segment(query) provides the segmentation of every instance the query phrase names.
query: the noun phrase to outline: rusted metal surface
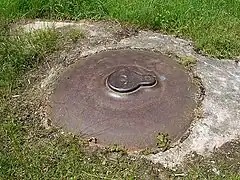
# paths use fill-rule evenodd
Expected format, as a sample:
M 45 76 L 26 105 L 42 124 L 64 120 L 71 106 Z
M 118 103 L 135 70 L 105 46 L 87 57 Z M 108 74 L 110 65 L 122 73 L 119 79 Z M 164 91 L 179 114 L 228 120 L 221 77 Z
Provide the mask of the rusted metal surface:
M 151 52 L 134 50 L 112 50 L 93 55 L 81 60 L 72 66 L 61 76 L 51 97 L 51 113 L 54 123 L 66 130 L 82 136 L 88 138 L 92 137 L 97 138 L 97 142 L 102 145 L 118 144 L 126 147 L 131 150 L 136 150 L 148 147 L 156 147 L 156 137 L 159 132 L 164 133 L 168 133 L 171 139 L 176 140 L 186 131 L 190 124 L 193 116 L 193 111 L 197 105 L 194 99 L 197 88 L 192 84 L 192 80 L 188 74 L 174 61 L 160 54 Z

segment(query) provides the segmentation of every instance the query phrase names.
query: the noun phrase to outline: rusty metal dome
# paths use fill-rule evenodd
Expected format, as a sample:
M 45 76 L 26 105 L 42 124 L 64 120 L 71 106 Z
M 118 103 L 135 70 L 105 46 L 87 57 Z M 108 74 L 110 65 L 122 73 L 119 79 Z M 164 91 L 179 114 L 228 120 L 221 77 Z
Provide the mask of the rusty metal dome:
M 78 135 L 88 138 L 92 137 L 96 138 L 98 143 L 104 146 L 106 145 L 117 144 L 124 146 L 130 150 L 136 150 L 156 146 L 156 137 L 158 133 L 167 133 L 173 141 L 180 138 L 189 126 L 193 118 L 193 111 L 196 107 L 196 103 L 194 99 L 197 88 L 194 85 L 191 78 L 177 62 L 161 54 L 147 51 L 133 50 L 112 50 L 103 52 L 81 59 L 75 64 L 68 68 L 59 79 L 51 97 L 51 115 L 54 123 L 66 130 Z

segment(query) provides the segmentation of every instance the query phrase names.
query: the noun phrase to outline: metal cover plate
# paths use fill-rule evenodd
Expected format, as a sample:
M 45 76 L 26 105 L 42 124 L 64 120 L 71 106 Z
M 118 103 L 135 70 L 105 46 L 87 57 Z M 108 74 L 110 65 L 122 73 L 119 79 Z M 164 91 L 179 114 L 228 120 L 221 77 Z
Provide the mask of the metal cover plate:
M 99 144 L 104 145 L 118 144 L 124 146 L 130 150 L 136 150 L 156 146 L 156 137 L 158 133 L 168 133 L 170 137 L 173 141 L 179 139 L 188 128 L 193 118 L 193 111 L 196 107 L 195 96 L 197 89 L 192 82 L 191 78 L 177 62 L 161 54 L 146 51 L 134 50 L 112 50 L 99 53 L 80 60 L 66 70 L 59 79 L 51 97 L 51 115 L 54 123 L 66 130 L 78 135 L 88 138 L 93 137 L 97 138 Z M 128 72 L 122 75 L 121 71 Z M 110 80 L 112 75 L 114 80 Z M 116 80 L 118 77 L 122 78 Z

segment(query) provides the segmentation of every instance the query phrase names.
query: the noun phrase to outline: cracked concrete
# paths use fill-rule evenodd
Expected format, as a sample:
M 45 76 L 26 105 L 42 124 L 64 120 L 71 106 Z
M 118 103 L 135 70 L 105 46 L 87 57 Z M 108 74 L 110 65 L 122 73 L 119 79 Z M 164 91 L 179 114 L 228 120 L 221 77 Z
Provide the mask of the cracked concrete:
M 87 33 L 87 40 L 80 44 L 70 51 L 64 53 L 58 57 L 64 59 L 58 63 L 68 64 L 73 63 L 78 56 L 82 57 L 96 53 L 105 50 L 122 48 L 147 49 L 160 52 L 167 55 L 171 55 L 179 57 L 184 56 L 193 56 L 198 60 L 194 72 L 201 78 L 206 91 L 206 95 L 202 103 L 203 113 L 203 118 L 192 122 L 189 135 L 181 144 L 180 142 L 173 148 L 165 152 L 161 152 L 157 154 L 146 156 L 155 163 L 161 163 L 166 167 L 173 168 L 182 163 L 187 155 L 195 152 L 201 155 L 209 155 L 215 149 L 221 146 L 228 141 L 239 138 L 240 134 L 240 67 L 232 60 L 220 60 L 200 55 L 195 52 L 191 41 L 189 41 L 149 31 L 140 31 L 127 37 L 125 36 L 119 39 L 116 34 L 123 30 L 119 24 L 106 22 L 91 22 L 83 21 L 78 23 L 68 22 L 49 22 L 38 21 L 31 22 L 22 26 L 23 29 L 28 32 L 38 29 L 51 28 L 53 27 L 58 28 L 77 26 Z M 42 81 L 44 84 L 43 88 L 47 87 L 46 83 L 51 81 L 57 73 L 51 72 L 55 69 L 60 73 L 63 66 L 57 65 L 62 68 L 54 68 L 45 75 L 46 77 Z

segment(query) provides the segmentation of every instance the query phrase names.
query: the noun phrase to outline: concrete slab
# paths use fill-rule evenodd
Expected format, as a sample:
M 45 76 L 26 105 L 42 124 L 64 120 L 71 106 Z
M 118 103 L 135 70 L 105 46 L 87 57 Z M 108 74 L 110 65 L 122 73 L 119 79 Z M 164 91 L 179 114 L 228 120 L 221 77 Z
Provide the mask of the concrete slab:
M 47 22 L 47 26 L 40 26 L 46 22 L 37 21 L 23 26 L 27 32 L 38 29 L 40 27 L 54 27 L 62 28 L 68 26 L 80 26 L 88 35 L 86 40 L 78 46 L 74 47 L 71 51 L 63 52 L 56 57 L 58 61 L 42 78 L 42 83 L 38 87 L 43 91 L 50 91 L 51 84 L 62 70 L 74 62 L 81 57 L 93 54 L 104 50 L 128 48 L 133 49 L 146 49 L 156 51 L 175 57 L 183 57 L 190 56 L 196 58 L 197 62 L 194 71 L 202 80 L 206 93 L 202 106 L 203 110 L 203 118 L 197 120 L 193 122 L 189 131 L 189 136 L 182 142 L 177 143 L 174 147 L 167 151 L 152 155 L 146 157 L 156 163 L 160 163 L 167 167 L 173 168 L 183 162 L 186 156 L 192 152 L 196 152 L 202 155 L 208 155 L 216 148 L 233 139 L 239 138 L 240 134 L 240 65 L 238 65 L 232 60 L 220 60 L 208 57 L 198 54 L 194 51 L 193 43 L 189 41 L 149 31 L 141 31 L 134 33 L 127 31 L 127 35 L 119 36 L 122 32 L 126 32 L 126 29 L 121 28 L 119 24 L 106 22 L 80 22 L 82 23 L 64 22 L 59 24 L 55 22 Z

